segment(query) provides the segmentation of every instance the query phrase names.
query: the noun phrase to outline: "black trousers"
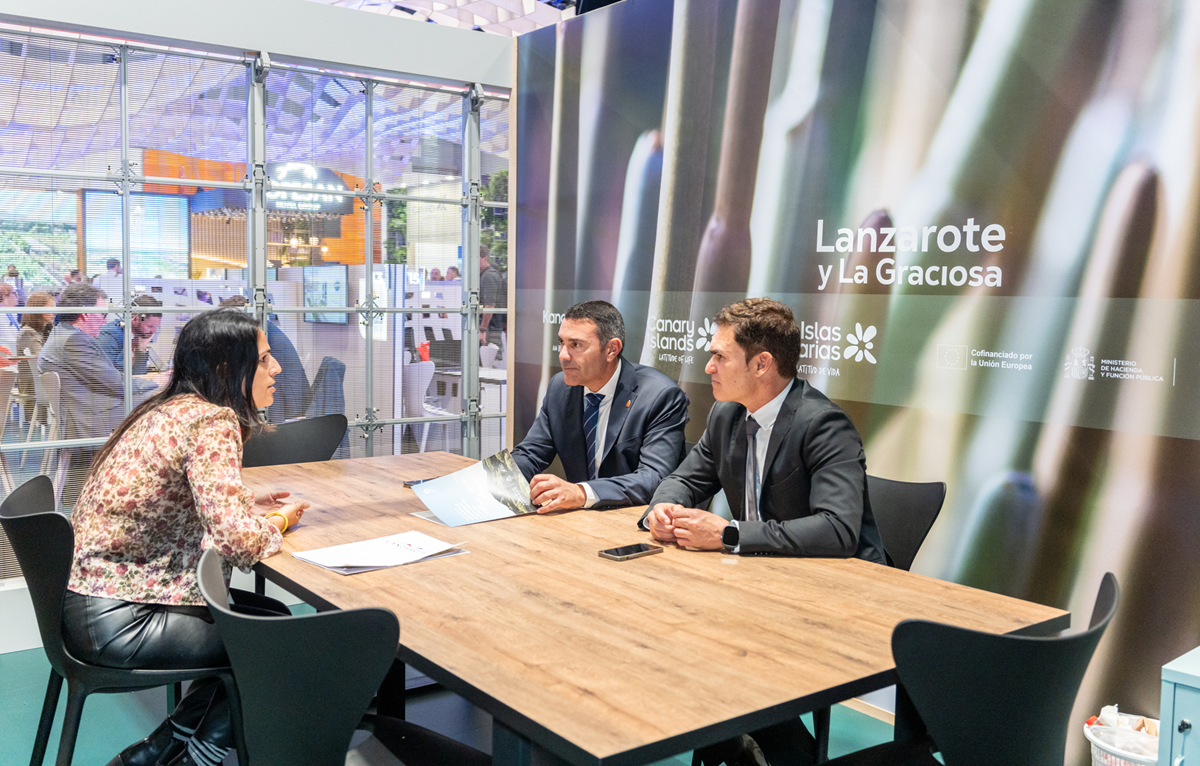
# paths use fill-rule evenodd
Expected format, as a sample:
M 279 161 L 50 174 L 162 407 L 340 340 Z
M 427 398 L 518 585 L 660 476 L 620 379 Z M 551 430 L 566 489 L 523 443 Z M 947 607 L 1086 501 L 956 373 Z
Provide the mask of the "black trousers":
M 101 666 L 132 669 L 226 668 L 229 663 L 222 641 L 207 607 L 145 604 L 81 595 L 67 590 L 63 615 L 64 640 L 69 651 L 82 661 Z M 228 699 L 219 680 L 215 677 L 195 680 L 170 716 L 176 727 L 217 748 L 232 748 L 234 744 Z M 275 599 L 231 588 L 230 592 L 236 611 L 264 616 L 290 614 L 286 606 Z

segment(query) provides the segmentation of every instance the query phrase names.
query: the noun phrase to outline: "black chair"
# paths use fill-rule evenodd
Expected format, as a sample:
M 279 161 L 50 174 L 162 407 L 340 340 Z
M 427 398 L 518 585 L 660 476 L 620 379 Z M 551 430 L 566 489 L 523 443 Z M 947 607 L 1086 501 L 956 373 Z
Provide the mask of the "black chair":
M 886 550 L 896 568 L 909 571 L 918 552 L 940 512 L 947 492 L 947 485 L 943 482 L 904 482 L 867 475 L 867 487 L 874 517 Z M 813 712 L 818 764 L 827 761 L 831 708 L 822 708 Z
M 1117 579 L 1109 572 L 1103 579 L 1089 629 L 1072 635 L 1045 638 L 989 634 L 927 621 L 910 620 L 900 623 L 893 632 L 892 647 L 900 680 L 947 766 L 1004 766 L 1063 763 L 1071 713 L 1080 683 L 1096 647 L 1116 611 L 1118 599 Z M 828 762 L 832 766 L 872 766 L 876 764 L 937 764 L 928 741 L 887 743 Z
M 947 491 L 947 485 L 943 482 L 906 482 L 886 479 L 867 475 L 868 493 L 876 523 L 886 550 L 896 568 L 908 571 L 941 510 Z
M 373 608 L 326 612 L 292 617 L 258 617 L 231 612 L 219 554 L 208 550 L 202 557 L 197 571 L 200 590 L 208 603 L 230 658 L 234 675 L 226 678 L 240 765 L 245 766 L 342 766 L 355 728 L 368 729 L 407 766 L 422 764 L 458 764 L 480 766 L 492 763 L 488 755 L 436 733 L 398 719 L 364 715 L 374 693 L 391 666 L 399 639 L 399 622 L 391 611 Z
M 335 413 L 281 424 L 268 431 L 257 433 L 245 442 L 243 449 L 243 468 L 270 466 L 291 463 L 320 462 L 331 458 L 346 435 L 348 421 L 344 414 Z
M 0 523 L 13 548 L 30 592 L 44 649 L 52 668 L 30 763 L 39 766 L 43 762 L 63 682 L 67 680 L 68 698 L 56 762 L 58 766 L 71 764 L 83 708 L 87 696 L 94 693 L 118 693 L 165 686 L 226 673 L 228 669 L 146 670 L 115 669 L 87 664 L 70 655 L 63 642 L 62 611 L 73 559 L 74 545 L 73 529 L 67 518 L 55 512 L 54 488 L 48 476 L 37 476 L 19 487 L 0 504 Z

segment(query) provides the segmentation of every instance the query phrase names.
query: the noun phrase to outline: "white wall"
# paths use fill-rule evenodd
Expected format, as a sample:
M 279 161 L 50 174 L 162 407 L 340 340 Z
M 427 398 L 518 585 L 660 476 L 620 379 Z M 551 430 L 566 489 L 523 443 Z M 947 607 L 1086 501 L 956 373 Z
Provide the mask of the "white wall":
M 4 0 L 0 13 L 1 22 L 234 54 L 250 51 L 267 51 L 273 59 L 297 63 L 342 65 L 361 74 L 401 74 L 428 81 L 459 85 L 477 81 L 497 91 L 513 87 L 514 39 L 299 0 L 208 0 L 203 3 L 184 3 L 155 0 L 119 0 L 110 3 L 91 0 Z

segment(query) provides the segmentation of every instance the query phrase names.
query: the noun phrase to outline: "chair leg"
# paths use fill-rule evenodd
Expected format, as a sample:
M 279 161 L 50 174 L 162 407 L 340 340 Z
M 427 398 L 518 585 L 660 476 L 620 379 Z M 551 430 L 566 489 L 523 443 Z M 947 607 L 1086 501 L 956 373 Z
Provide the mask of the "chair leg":
M 7 459 L 4 453 L 0 453 L 0 481 L 6 494 L 10 494 L 14 489 L 13 481 L 9 472 Z
M 33 417 L 31 417 L 29 423 L 30 423 L 25 442 L 28 443 L 32 441 L 33 435 L 37 425 L 37 410 L 35 406 L 33 413 Z M 29 450 L 27 448 L 22 454 L 20 465 L 20 469 L 24 469 Z
M 825 763 L 828 759 L 828 749 L 830 733 L 831 715 L 831 708 L 825 707 L 813 711 L 814 734 L 817 746 L 816 763 Z
M 30 766 L 42 766 L 57 707 L 63 681 L 63 677 L 55 671 L 51 670 L 46 693 L 34 745 Z
M 56 760 L 56 766 L 71 766 L 83 710 L 88 692 L 79 685 L 68 683 L 68 700 L 63 722 L 58 753 Z
M 54 482 L 56 508 L 61 510 L 62 504 L 62 497 L 71 459 L 71 455 L 69 451 L 60 451 L 58 458 L 58 464 L 56 472 L 56 478 Z
M 167 687 L 167 711 L 168 717 L 173 713 L 179 702 L 182 696 L 182 682 L 177 682 Z
M 429 432 L 432 424 L 430 423 L 424 423 L 424 430 L 422 435 L 422 439 L 420 448 L 420 452 L 424 453 L 426 450 Z

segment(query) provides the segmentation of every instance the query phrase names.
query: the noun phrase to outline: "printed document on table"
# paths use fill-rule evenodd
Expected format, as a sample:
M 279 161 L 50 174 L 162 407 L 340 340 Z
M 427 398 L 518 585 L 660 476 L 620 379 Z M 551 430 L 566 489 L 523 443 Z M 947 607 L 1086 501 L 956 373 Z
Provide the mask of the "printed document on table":
M 446 526 L 453 527 L 536 512 L 536 508 L 531 504 L 529 486 L 509 452 L 505 450 L 469 467 L 448 475 L 416 485 L 412 488 L 430 512 L 415 515 Z
M 296 558 L 344 574 L 351 574 L 402 565 L 422 560 L 465 552 L 453 549 L 466 543 L 446 543 L 417 531 L 410 531 L 405 533 L 291 554 Z

